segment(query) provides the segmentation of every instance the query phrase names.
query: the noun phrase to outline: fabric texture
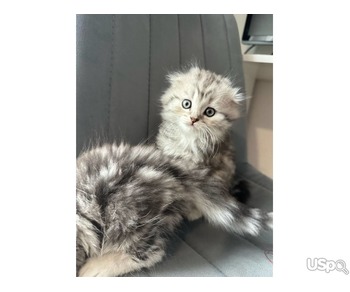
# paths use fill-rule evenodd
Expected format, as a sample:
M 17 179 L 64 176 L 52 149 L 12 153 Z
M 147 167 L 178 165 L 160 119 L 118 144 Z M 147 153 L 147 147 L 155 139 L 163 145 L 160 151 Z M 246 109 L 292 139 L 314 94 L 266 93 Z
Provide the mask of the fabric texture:
M 240 88 L 244 89 L 241 49 L 237 26 L 233 15 L 77 15 L 77 65 L 76 130 L 77 136 L 76 151 L 77 155 L 92 142 L 101 139 L 105 141 L 125 141 L 134 145 L 154 138 L 160 123 L 160 107 L 159 98 L 167 86 L 165 76 L 172 71 L 194 62 L 207 69 L 231 77 Z M 233 235 L 210 226 L 202 220 L 184 224 L 179 236 L 174 241 L 168 256 L 163 262 L 149 270 L 133 274 L 133 276 L 272 276 L 272 232 L 267 232 L 256 238 Z M 236 122 L 232 132 L 237 153 L 236 158 L 239 164 L 238 176 L 248 181 L 251 191 L 250 205 L 272 211 L 272 180 L 264 176 L 247 163 L 246 150 L 246 122 L 244 117 Z

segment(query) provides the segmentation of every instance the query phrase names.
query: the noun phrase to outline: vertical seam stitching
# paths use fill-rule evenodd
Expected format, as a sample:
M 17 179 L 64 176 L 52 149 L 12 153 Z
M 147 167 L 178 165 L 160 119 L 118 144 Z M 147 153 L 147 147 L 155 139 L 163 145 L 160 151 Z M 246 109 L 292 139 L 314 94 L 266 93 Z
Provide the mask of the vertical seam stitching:
M 151 104 L 150 103 L 151 83 L 150 78 L 151 80 L 151 39 L 152 41 L 151 34 L 151 13 L 149 16 L 149 58 L 148 78 L 148 99 L 147 118 L 147 130 L 146 128 L 147 140 L 149 137 L 149 133 L 150 115 L 150 108 Z
M 179 64 L 180 68 L 182 64 L 181 47 L 181 40 L 180 25 L 180 17 L 181 16 L 177 15 L 177 19 L 178 33 L 179 50 Z
M 229 42 L 228 32 L 226 20 L 225 15 L 223 15 L 225 29 L 226 35 L 227 47 L 228 53 L 230 64 L 230 72 L 232 69 L 232 65 L 231 50 Z
M 207 67 L 206 56 L 205 48 L 204 33 L 202 19 L 202 15 L 199 15 L 200 19 L 201 32 L 202 36 L 202 41 L 203 53 L 204 61 L 204 65 L 205 69 Z
M 110 119 L 111 113 L 111 104 L 112 86 L 112 82 L 114 57 L 114 47 L 115 29 L 116 15 L 113 15 L 112 18 L 112 33 L 111 46 L 110 65 L 109 87 L 109 91 L 108 110 L 107 115 L 108 125 L 108 129 L 107 134 L 109 138 L 110 140 L 111 138 L 111 126 L 110 128 L 111 123 Z

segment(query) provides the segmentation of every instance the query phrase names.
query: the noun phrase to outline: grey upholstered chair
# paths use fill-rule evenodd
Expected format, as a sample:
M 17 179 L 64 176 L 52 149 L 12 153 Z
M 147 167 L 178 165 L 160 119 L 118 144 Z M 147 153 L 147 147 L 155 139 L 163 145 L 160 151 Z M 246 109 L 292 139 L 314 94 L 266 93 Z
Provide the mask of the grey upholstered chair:
M 236 80 L 237 85 L 244 88 L 240 42 L 236 23 L 233 15 L 77 15 L 77 155 L 91 139 L 102 137 L 106 140 L 126 141 L 134 145 L 155 136 L 160 119 L 159 112 L 159 98 L 166 86 L 165 76 L 168 72 L 194 61 L 206 68 L 220 74 L 228 74 Z M 257 238 L 234 235 L 212 227 L 201 220 L 184 225 L 165 260 L 154 268 L 132 275 L 137 276 L 272 276 L 272 232 L 265 232 Z M 236 124 L 233 131 L 237 152 L 238 166 L 238 175 L 248 181 L 252 195 L 249 205 L 272 211 L 272 181 L 257 171 L 246 162 L 245 118 L 241 118 Z

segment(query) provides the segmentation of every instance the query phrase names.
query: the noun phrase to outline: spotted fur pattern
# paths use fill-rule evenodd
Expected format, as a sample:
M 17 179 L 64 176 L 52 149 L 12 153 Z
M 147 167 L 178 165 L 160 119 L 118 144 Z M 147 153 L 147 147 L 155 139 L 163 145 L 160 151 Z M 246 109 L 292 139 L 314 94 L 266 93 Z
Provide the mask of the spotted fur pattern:
M 211 223 L 232 232 L 243 234 L 258 235 L 261 230 L 272 226 L 272 215 L 257 209 L 252 209 L 236 200 L 229 192 L 235 170 L 233 147 L 228 133 L 233 122 L 239 115 L 239 103 L 242 97 L 228 79 L 210 72 L 194 67 L 187 71 L 175 73 L 169 76 L 170 86 L 161 98 L 162 106 L 162 121 L 156 143 L 152 145 L 105 144 L 82 153 L 77 160 L 76 230 L 77 276 L 117 276 L 153 266 L 165 256 L 167 242 L 184 219 L 194 220 L 202 216 Z M 208 107 L 215 109 L 215 114 L 210 117 L 204 114 Z M 191 108 L 184 108 L 183 99 L 190 100 Z

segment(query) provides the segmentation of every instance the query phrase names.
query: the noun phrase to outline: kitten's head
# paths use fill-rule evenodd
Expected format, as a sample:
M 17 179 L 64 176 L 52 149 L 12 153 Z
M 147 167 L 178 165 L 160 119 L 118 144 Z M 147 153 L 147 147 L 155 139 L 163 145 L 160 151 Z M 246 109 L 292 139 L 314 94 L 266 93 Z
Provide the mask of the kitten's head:
M 229 79 L 206 70 L 194 67 L 185 72 L 178 72 L 167 75 L 170 82 L 170 86 L 161 98 L 163 108 L 161 113 L 163 120 L 177 125 L 186 133 L 194 135 L 198 135 L 198 137 L 210 137 L 211 142 L 218 142 L 223 140 L 226 136 L 228 130 L 231 126 L 233 121 L 239 117 L 241 109 L 240 102 L 244 99 L 243 95 L 239 93 L 239 89 L 233 87 L 232 83 Z

